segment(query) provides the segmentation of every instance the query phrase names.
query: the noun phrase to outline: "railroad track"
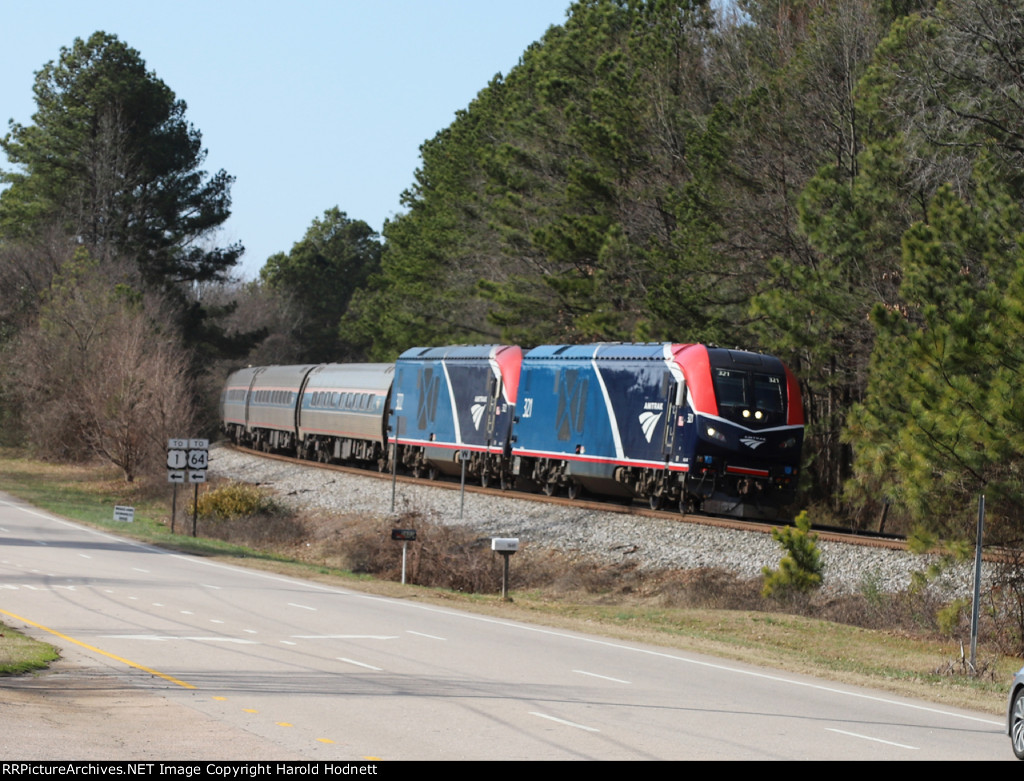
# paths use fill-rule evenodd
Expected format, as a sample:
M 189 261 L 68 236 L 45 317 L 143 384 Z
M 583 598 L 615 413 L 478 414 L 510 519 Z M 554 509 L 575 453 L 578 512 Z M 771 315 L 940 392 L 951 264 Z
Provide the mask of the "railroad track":
M 472 494 L 548 504 L 590 511 L 616 513 L 638 517 L 648 517 L 767 535 L 780 524 L 715 516 L 684 514 L 663 510 L 652 510 L 637 503 L 625 504 L 607 500 L 590 499 L 585 496 L 575 499 L 564 497 L 481 486 L 475 482 L 467 482 L 464 489 Z M 267 453 L 224 442 L 224 447 L 240 452 L 307 468 L 314 468 L 367 477 L 389 482 L 393 479 L 400 483 L 414 485 L 425 485 L 444 490 L 460 491 L 463 487 L 461 482 L 443 477 L 432 480 L 426 477 L 419 478 L 401 473 L 393 476 L 390 472 L 381 472 L 348 465 L 310 461 L 278 453 Z M 907 551 L 906 539 L 896 537 L 846 531 L 832 527 L 811 527 L 820 540 L 869 547 Z

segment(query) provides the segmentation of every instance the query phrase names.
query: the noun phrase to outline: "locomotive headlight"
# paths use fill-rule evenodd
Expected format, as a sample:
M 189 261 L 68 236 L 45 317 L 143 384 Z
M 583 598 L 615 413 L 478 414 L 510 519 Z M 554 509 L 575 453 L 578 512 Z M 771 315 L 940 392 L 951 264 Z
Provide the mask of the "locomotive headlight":
M 749 418 L 751 414 L 749 409 L 744 409 L 742 412 L 742 416 L 745 418 Z
M 721 432 L 712 427 L 708 426 L 706 430 L 707 436 L 711 439 L 721 442 L 725 443 L 726 439 L 725 435 Z
M 755 417 L 757 420 L 761 420 L 763 418 L 764 414 L 761 410 L 757 410 L 755 413 Z

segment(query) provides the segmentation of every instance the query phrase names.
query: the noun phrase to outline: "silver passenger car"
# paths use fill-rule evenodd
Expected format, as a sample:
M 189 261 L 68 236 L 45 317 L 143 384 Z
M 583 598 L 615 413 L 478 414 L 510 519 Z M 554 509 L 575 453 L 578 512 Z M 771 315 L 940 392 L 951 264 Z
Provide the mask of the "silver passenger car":
M 296 417 L 299 455 L 323 461 L 340 460 L 374 461 L 382 459 L 386 450 L 388 418 L 394 365 L 382 364 L 323 364 L 309 371 L 302 390 Z

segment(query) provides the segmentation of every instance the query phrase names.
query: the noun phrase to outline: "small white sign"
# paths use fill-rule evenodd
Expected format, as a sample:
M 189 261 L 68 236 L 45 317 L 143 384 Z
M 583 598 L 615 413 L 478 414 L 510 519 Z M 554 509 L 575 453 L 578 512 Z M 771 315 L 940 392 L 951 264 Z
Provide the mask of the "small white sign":
M 187 450 L 188 446 L 189 440 L 185 439 L 168 439 L 168 450 Z
M 114 511 L 113 520 L 119 522 L 132 523 L 134 520 L 134 508 L 130 506 L 115 506 Z
M 188 473 L 188 479 L 189 483 L 206 483 L 206 472 L 203 470 L 198 470 L 194 471 L 190 470 Z
M 176 483 L 183 484 L 185 481 L 186 475 L 184 470 L 168 470 L 168 481 L 171 483 Z
M 206 439 L 190 439 L 188 442 L 188 450 L 208 450 L 209 441 Z

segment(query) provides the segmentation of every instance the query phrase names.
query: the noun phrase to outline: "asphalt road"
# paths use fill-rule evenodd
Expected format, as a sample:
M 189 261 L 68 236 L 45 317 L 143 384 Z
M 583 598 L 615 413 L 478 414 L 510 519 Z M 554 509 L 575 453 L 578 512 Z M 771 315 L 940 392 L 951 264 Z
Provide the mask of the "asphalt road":
M 2 683 L 0 751 L 3 759 L 293 759 L 336 760 L 769 759 L 866 760 L 1013 759 L 1000 719 L 668 649 L 611 640 L 350 591 L 175 554 L 71 524 L 0 494 L 0 618 L 60 647 L 66 659 L 46 676 Z

